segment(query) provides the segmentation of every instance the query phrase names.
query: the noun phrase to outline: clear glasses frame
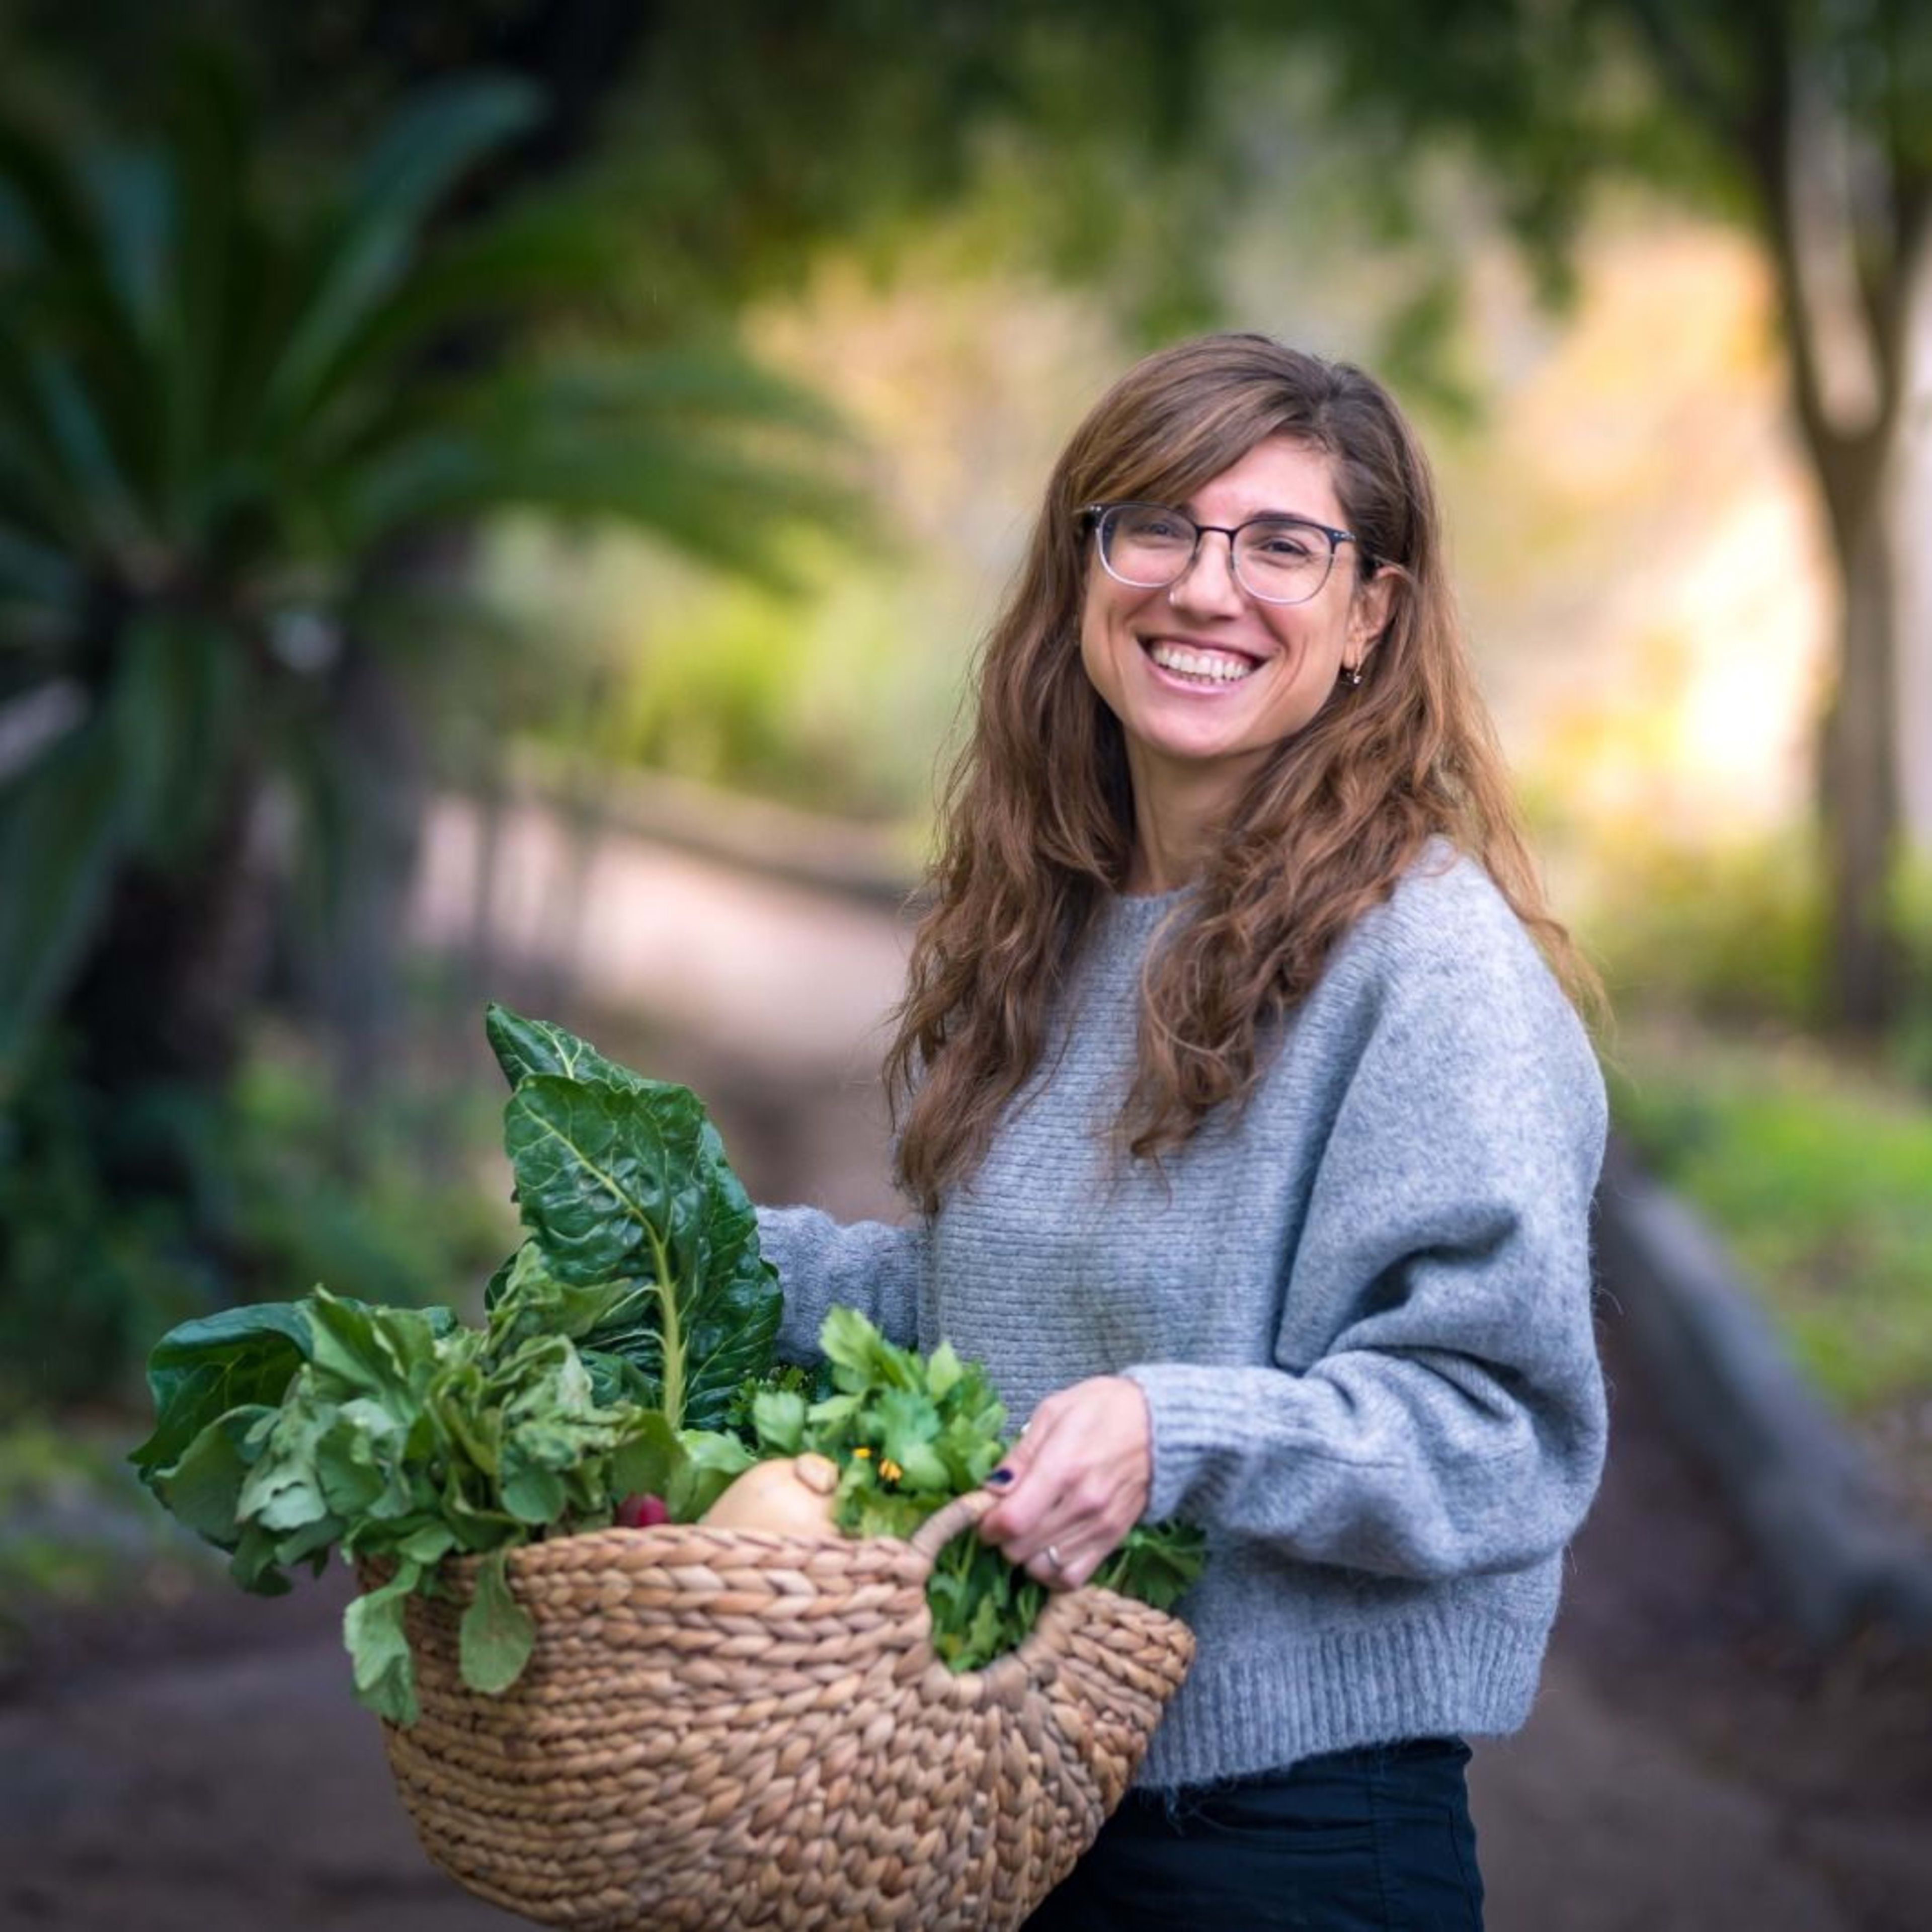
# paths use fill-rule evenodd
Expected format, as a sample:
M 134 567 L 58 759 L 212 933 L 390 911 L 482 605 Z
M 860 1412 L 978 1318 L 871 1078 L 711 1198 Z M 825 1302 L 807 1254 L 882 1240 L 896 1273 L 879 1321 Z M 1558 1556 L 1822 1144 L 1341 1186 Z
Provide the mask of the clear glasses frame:
M 1081 512 L 1094 528 L 1102 566 L 1116 581 L 1134 588 L 1161 588 L 1179 581 L 1197 562 L 1202 536 L 1218 533 L 1228 538 L 1231 571 L 1241 590 L 1258 601 L 1277 605 L 1293 605 L 1310 602 L 1324 588 L 1341 544 L 1354 543 L 1366 560 L 1369 555 L 1354 533 L 1303 517 L 1269 513 L 1250 518 L 1234 527 L 1203 525 L 1171 506 L 1130 500 L 1086 505 Z M 1292 527 L 1316 533 L 1328 540 L 1327 557 L 1320 576 L 1311 588 L 1286 597 L 1256 588 L 1241 569 L 1240 535 L 1256 525 Z M 1168 575 L 1150 578 L 1129 576 L 1117 566 L 1110 554 L 1119 513 L 1135 510 L 1157 512 L 1194 531 L 1185 560 Z

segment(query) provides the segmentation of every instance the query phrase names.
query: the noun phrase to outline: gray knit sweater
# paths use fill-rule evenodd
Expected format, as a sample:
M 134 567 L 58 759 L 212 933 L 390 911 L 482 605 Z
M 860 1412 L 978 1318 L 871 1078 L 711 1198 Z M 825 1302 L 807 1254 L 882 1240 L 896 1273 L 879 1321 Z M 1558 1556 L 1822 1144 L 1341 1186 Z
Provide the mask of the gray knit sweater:
M 1134 1064 L 1138 977 L 1150 940 L 1183 896 L 1113 900 L 1075 971 L 1042 1065 L 1006 1114 L 984 1164 L 927 1224 L 841 1226 L 810 1208 L 761 1210 L 760 1234 L 784 1284 L 784 1352 L 807 1357 L 829 1305 L 856 1306 L 898 1340 L 983 1358 L 1016 1421 L 1049 1391 L 1084 1377 L 1125 1372 L 1144 1390 L 1153 1424 L 1151 1520 L 1178 1512 L 1209 1531 L 1208 1569 L 1180 1608 L 1199 1640 L 1196 1663 L 1156 1736 L 1141 1781 L 1172 1786 L 1286 1766 L 1306 1756 L 1398 1737 L 1512 1731 L 1526 1717 L 1557 1600 L 1563 1548 L 1583 1516 L 1601 1470 L 1606 1416 L 1590 1307 L 1588 1220 L 1606 1126 L 1601 1078 L 1582 1030 L 1523 930 L 1484 872 L 1439 845 L 1338 947 L 1243 1114 L 1210 1123 L 1160 1172 L 1112 1156 L 1107 1134 Z

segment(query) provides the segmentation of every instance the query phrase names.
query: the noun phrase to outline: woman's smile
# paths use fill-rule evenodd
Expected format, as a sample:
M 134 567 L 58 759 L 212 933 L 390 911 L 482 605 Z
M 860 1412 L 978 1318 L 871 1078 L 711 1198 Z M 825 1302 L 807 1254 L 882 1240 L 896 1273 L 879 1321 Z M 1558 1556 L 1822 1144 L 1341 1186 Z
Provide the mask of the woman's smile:
M 1250 677 L 1264 661 L 1222 646 L 1173 638 L 1155 637 L 1144 641 L 1143 650 L 1154 666 L 1179 687 L 1210 694 L 1228 689 Z

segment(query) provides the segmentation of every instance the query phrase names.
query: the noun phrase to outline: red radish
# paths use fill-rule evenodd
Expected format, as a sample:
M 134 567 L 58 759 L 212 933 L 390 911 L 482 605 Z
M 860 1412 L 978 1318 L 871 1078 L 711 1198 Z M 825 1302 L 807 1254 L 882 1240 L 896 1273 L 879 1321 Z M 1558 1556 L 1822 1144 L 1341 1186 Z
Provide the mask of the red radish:
M 617 1526 L 629 1528 L 646 1528 L 669 1522 L 669 1510 L 662 1498 L 653 1494 L 642 1494 L 627 1497 L 619 1504 L 615 1517 Z

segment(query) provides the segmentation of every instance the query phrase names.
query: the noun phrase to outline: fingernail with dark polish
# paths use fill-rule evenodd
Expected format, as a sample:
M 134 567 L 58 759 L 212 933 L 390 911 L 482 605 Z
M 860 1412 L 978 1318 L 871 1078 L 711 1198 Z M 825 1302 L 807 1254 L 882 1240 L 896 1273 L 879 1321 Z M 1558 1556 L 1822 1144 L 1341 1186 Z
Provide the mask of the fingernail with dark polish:
M 987 1485 L 991 1486 L 1004 1487 L 1011 1484 L 1014 1478 L 1012 1472 L 1010 1468 L 1002 1467 L 994 1470 L 986 1480 Z

